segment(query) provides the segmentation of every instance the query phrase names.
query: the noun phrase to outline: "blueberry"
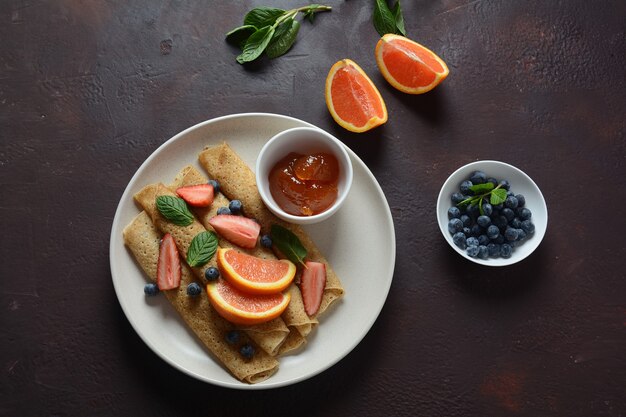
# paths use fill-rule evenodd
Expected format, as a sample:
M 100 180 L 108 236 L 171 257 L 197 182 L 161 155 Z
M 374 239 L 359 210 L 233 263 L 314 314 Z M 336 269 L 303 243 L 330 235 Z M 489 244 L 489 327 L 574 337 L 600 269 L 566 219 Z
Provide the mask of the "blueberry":
M 515 214 L 513 210 L 509 208 L 504 208 L 503 210 L 502 208 L 501 214 L 506 218 L 507 222 L 507 223 L 513 220 L 515 216 Z
M 266 234 L 267 235 L 262 235 L 260 242 L 263 247 L 270 248 L 272 247 L 272 241 L 271 236 Z
M 461 216 L 460 209 L 455 206 L 453 206 L 448 209 L 448 217 L 449 219 L 456 218 L 460 218 Z
M 480 250 L 478 246 L 469 246 L 466 251 L 467 255 L 473 258 L 476 258 L 478 255 Z
M 522 229 L 521 228 L 517 228 L 518 236 L 518 241 L 520 241 L 524 240 L 527 236 L 526 232 Z
M 525 207 L 520 210 L 519 216 L 522 221 L 527 220 L 529 220 L 532 216 L 532 211 Z
M 483 234 L 483 230 L 478 224 L 474 224 L 470 229 L 470 234 L 475 237 L 477 237 L 482 234 Z
M 509 258 L 510 257 L 512 253 L 512 249 L 511 245 L 505 243 L 501 245 L 501 256 L 505 258 Z
M 513 192 L 509 190 L 506 195 L 508 197 L 516 195 L 513 193 L 515 192 Z
M 505 201 L 504 203 L 505 207 L 512 209 L 513 209 L 517 208 L 518 204 L 518 201 L 516 197 L 514 196 L 508 196 Z
M 493 218 L 492 223 L 502 230 L 503 229 L 508 225 L 508 221 L 506 217 L 502 215 L 498 215 L 494 220 Z
M 148 296 L 153 296 L 158 294 L 159 293 L 159 289 L 157 285 L 154 283 L 146 283 L 144 287 L 144 294 Z
M 474 172 L 473 172 L 469 179 L 473 184 L 482 184 L 486 182 L 487 178 L 485 173 L 481 171 L 476 171 Z
M 460 188 L 461 193 L 465 195 L 473 195 L 473 190 L 472 192 L 471 188 L 473 185 L 472 181 L 466 180 L 461 183 Z
M 208 183 L 209 184 L 213 186 L 214 190 L 214 194 L 217 194 L 220 190 L 220 186 L 218 182 L 219 181 L 213 180 L 209 180 Z
M 498 182 L 495 178 L 489 177 L 491 178 L 487 178 L 486 182 L 488 183 L 492 183 L 494 186 L 495 188 L 498 184 Z
M 489 216 L 491 216 L 493 212 L 493 206 L 489 203 L 483 203 L 482 207 L 484 215 Z
M 471 236 L 471 229 L 468 227 L 464 227 L 462 231 L 466 236 L 467 237 Z
M 520 194 L 515 195 L 518 201 L 518 207 L 523 207 L 525 204 L 525 199 L 524 195 Z
M 504 235 L 506 240 L 510 242 L 517 240 L 518 236 L 518 230 L 510 227 L 506 229 Z
M 467 198 L 466 196 L 458 192 L 456 192 L 451 195 L 451 200 L 454 205 L 456 205 Z
M 501 203 L 497 205 L 494 205 L 493 207 L 494 213 L 496 212 L 500 212 L 503 208 L 503 204 Z
M 471 219 L 468 215 L 464 214 L 460 216 L 460 219 L 463 223 L 464 227 L 471 227 L 472 221 L 471 223 Z
M 225 338 L 227 342 L 228 343 L 232 345 L 238 344 L 240 339 L 240 335 L 239 331 L 235 330 L 231 330 L 226 334 Z
M 500 245 L 504 243 L 505 241 L 505 237 L 501 234 L 499 235 L 498 235 L 496 239 L 493 239 L 493 242 Z
M 478 237 L 479 245 L 484 245 L 486 246 L 490 241 L 490 239 L 486 236 L 488 235 L 483 234 L 479 236 Z
M 529 220 L 525 220 L 521 222 L 521 229 L 527 233 L 525 234 L 530 234 L 534 233 L 535 229 L 535 225 Z
M 497 238 L 500 234 L 499 228 L 495 225 L 490 225 L 487 229 L 487 237 L 492 240 Z
M 487 246 L 489 256 L 495 258 L 500 256 L 501 247 L 499 244 L 493 243 L 489 243 Z
M 463 224 L 461 220 L 457 218 L 452 218 L 448 223 L 448 229 L 451 234 L 454 234 L 463 230 Z
M 218 279 L 220 275 L 218 268 L 214 267 L 210 267 L 205 270 L 205 278 L 209 281 L 213 281 Z
M 231 210 L 227 207 L 219 207 L 217 211 L 217 214 L 220 215 L 229 215 L 231 214 Z
M 197 283 L 193 282 L 187 286 L 187 290 L 186 291 L 188 296 L 196 296 L 200 294 L 201 292 L 201 288 Z
M 509 222 L 511 226 L 517 229 L 519 229 L 521 226 L 521 220 L 517 217 L 514 218 L 514 219 Z
M 473 246 L 479 246 L 479 240 L 475 237 L 469 237 L 468 239 L 467 237 L 466 243 L 468 247 Z
M 482 259 L 487 259 L 489 255 L 487 246 L 483 245 L 481 245 L 480 244 L 479 249 L 478 257 Z
M 491 225 L 491 218 L 485 215 L 482 215 L 477 218 L 477 224 L 482 227 L 485 228 L 486 228 L 490 225 Z
M 462 232 L 458 232 L 454 234 L 452 238 L 455 245 L 462 249 L 466 249 L 466 237 L 464 233 Z
M 476 218 L 481 214 L 477 205 L 472 205 L 468 207 L 467 208 L 467 213 L 470 217 L 475 219 Z
M 246 359 L 252 359 L 255 353 L 255 350 L 253 346 L 249 344 L 244 344 L 240 349 L 240 354 Z
M 510 188 L 510 183 L 506 180 L 502 180 L 499 185 L 504 189 L 508 191 Z
M 242 208 L 242 204 L 240 200 L 232 200 L 229 204 L 228 208 L 232 214 L 238 214 L 241 212 Z

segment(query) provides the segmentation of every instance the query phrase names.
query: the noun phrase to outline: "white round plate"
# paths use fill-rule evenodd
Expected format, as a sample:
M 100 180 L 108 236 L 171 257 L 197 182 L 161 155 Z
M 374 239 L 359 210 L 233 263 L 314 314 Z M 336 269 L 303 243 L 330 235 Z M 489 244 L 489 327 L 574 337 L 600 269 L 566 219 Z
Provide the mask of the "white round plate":
M 324 254 L 342 281 L 345 291 L 345 297 L 321 317 L 319 326 L 309 337 L 304 349 L 280 358 L 279 371 L 266 381 L 253 385 L 239 382 L 217 363 L 179 317 L 164 297 L 145 297 L 142 291 L 147 278 L 123 243 L 122 229 L 140 212 L 132 197 L 145 185 L 156 182 L 169 183 L 183 166 L 192 164 L 201 169 L 197 161 L 198 154 L 205 147 L 226 141 L 251 167 L 255 167 L 256 157 L 263 144 L 278 132 L 294 127 L 313 125 L 297 119 L 276 114 L 250 113 L 225 116 L 200 123 L 178 134 L 159 147 L 139 168 L 125 190 L 117 209 L 112 227 L 110 246 L 110 263 L 113 283 L 121 306 L 133 328 L 150 348 L 165 361 L 191 376 L 216 385 L 241 389 L 264 389 L 289 385 L 309 378 L 332 366 L 344 357 L 362 340 L 377 318 L 385 302 L 392 280 L 395 262 L 395 233 L 390 209 L 382 190 L 371 172 L 358 156 L 348 149 L 354 169 L 354 177 L 351 191 L 343 207 L 331 218 L 325 222 L 304 227 Z

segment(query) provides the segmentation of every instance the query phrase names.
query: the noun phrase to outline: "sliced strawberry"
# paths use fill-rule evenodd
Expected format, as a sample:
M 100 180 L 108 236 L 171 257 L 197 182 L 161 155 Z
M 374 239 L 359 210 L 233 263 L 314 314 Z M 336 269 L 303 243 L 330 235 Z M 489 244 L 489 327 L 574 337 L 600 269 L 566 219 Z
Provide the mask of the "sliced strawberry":
M 176 191 L 177 195 L 187 202 L 189 205 L 197 207 L 207 207 L 211 205 L 213 201 L 214 197 L 214 187 L 210 184 L 202 184 L 198 185 L 188 186 L 178 188 Z
M 310 316 L 316 314 L 319 309 L 326 283 L 326 269 L 325 264 L 317 262 L 307 261 L 305 263 L 306 267 L 303 271 L 301 276 L 300 285 L 305 311 Z
M 157 267 L 157 283 L 159 290 L 167 290 L 177 288 L 179 287 L 181 279 L 181 266 L 179 253 L 173 237 L 168 233 L 163 236 L 161 241 Z
M 256 246 L 257 239 L 260 233 L 261 226 L 253 220 L 242 216 L 223 214 L 212 217 L 209 221 L 210 224 L 218 234 L 230 242 L 241 247 L 250 249 Z

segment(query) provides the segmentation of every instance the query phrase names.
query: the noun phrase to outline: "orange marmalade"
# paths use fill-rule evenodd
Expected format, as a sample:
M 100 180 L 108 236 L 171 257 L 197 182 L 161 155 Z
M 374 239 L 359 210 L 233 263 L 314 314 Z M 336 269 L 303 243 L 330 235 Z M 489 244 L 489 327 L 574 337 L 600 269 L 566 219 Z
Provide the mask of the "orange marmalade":
M 292 152 L 280 160 L 271 170 L 269 176 L 270 191 L 277 204 L 287 213 L 298 216 L 309 216 L 321 213 L 329 208 L 337 198 L 338 192 L 339 164 L 336 158 L 328 153 L 319 153 L 304 155 Z

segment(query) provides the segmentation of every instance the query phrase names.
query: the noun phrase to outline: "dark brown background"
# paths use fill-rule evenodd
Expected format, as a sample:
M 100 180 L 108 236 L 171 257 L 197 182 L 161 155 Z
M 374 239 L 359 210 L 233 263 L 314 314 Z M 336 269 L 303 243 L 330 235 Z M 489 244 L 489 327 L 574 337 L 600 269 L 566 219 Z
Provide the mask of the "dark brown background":
M 0 3 L 0 127 L 1 323 L 0 416 L 168 415 L 499 416 L 626 416 L 626 233 L 624 220 L 626 200 L 626 4 L 622 1 L 569 1 L 403 0 L 408 35 L 431 48 L 448 63 L 452 74 L 439 88 L 423 96 L 407 96 L 392 89 L 378 73 L 372 52 L 378 37 L 371 22 L 372 0 L 328 1 L 335 9 L 318 17 L 313 25 L 304 22 L 296 44 L 287 56 L 242 67 L 235 62 L 236 50 L 224 42 L 224 33 L 241 23 L 244 12 L 256 5 L 297 6 L 301 3 L 282 0 L 222 2 L 182 1 L 7 1 Z M 336 366 L 311 379 L 288 388 L 257 392 L 227 390 L 194 380 L 161 361 L 134 333 L 116 300 L 108 263 L 110 227 L 120 196 L 137 167 L 165 140 L 195 123 L 225 114 L 257 111 L 283 113 L 308 121 L 338 136 L 368 164 L 388 197 L 397 231 L 396 271 L 388 300 L 376 324 L 358 347 Z M 551 214 L 546 238 L 532 257 L 513 267 L 492 269 L 470 264 L 454 253 L 439 234 L 434 215 L 435 198 L 445 178 L 457 167 L 478 159 L 498 159 L 522 168 L 540 185 Z M 388 124 L 367 134 L 351 134 L 335 124 L 324 107 L 323 84 L 330 65 L 345 56 L 358 62 L 378 85 L 390 111 Z

